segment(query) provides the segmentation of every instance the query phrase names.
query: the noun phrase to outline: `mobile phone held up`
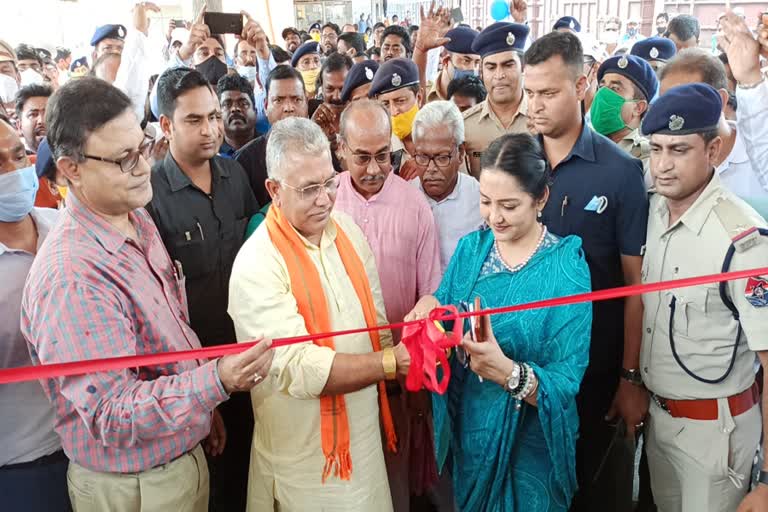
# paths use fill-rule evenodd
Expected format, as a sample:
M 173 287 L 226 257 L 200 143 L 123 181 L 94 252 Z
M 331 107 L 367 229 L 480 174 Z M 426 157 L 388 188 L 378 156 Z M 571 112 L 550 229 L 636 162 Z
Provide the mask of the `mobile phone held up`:
M 204 16 L 204 22 L 210 30 L 212 35 L 233 34 L 241 35 L 244 25 L 242 15 L 238 13 L 227 13 L 207 12 Z

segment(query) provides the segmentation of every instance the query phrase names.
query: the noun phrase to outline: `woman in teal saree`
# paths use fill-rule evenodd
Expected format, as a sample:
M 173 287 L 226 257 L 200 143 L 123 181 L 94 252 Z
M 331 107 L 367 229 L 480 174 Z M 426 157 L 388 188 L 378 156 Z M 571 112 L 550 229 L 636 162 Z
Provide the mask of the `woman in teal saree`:
M 446 395 L 432 395 L 436 454 L 439 470 L 450 467 L 458 509 L 464 512 L 546 512 L 567 511 L 576 488 L 575 455 L 578 421 L 575 399 L 588 360 L 592 304 L 586 303 L 485 317 L 486 341 L 473 343 L 468 332 L 461 344 L 469 359 L 469 364 L 461 357 L 451 357 L 451 381 Z M 407 319 L 424 317 L 435 305 L 469 303 L 480 296 L 483 308 L 494 308 L 590 291 L 590 277 L 578 237 L 557 238 L 538 222 L 538 213 L 546 202 L 548 175 L 539 144 L 530 135 L 514 134 L 498 138 L 483 155 L 480 178 L 481 212 L 489 227 L 466 236 L 460 242 L 436 294 L 421 299 Z

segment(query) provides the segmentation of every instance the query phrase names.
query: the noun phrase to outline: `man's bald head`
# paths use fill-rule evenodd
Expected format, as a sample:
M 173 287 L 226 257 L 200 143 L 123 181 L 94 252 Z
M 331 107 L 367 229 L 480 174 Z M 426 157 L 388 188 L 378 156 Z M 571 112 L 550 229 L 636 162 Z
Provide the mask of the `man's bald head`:
M 384 134 L 388 137 L 391 132 L 391 122 L 389 114 L 379 102 L 374 100 L 366 99 L 350 103 L 343 112 L 340 118 L 340 135 L 345 140 L 350 133 L 354 136 L 355 132 L 365 131 L 376 133 L 380 132 Z

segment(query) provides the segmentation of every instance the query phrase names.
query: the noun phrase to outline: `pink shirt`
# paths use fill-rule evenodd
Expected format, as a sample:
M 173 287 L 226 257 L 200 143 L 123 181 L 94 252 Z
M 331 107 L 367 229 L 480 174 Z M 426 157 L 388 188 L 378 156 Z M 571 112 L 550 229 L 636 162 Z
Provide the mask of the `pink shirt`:
M 149 214 L 143 208 L 131 212 L 130 218 L 138 234 L 138 240 L 128 239 L 110 224 L 83 205 L 70 193 L 57 225 L 51 231 L 32 264 L 22 300 L 21 330 L 28 343 L 33 363 L 54 363 L 199 348 L 199 341 L 189 324 L 183 280 L 177 274 Z M 189 451 L 209 434 L 212 409 L 228 397 L 218 377 L 216 361 L 184 361 L 160 366 L 151 366 L 52 379 L 41 383 L 55 410 L 55 429 L 70 460 L 94 471 L 121 473 L 139 472 L 167 463 Z
M 367 200 L 357 192 L 352 183 L 350 173 L 342 172 L 335 208 L 350 215 L 361 228 L 372 250 L 377 264 L 388 322 L 401 322 L 406 314 L 412 309 L 420 297 L 434 292 L 440 284 L 441 272 L 438 238 L 434 218 L 430 208 L 420 191 L 393 173 L 388 175 L 380 192 Z M 395 340 L 399 340 L 399 332 L 393 332 Z

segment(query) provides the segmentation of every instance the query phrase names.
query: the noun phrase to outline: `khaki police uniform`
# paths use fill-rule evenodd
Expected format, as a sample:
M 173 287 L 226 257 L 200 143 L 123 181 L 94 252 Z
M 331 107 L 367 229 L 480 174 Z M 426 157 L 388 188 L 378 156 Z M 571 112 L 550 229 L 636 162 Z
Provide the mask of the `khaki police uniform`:
M 508 133 L 529 133 L 527 110 L 528 103 L 526 94 L 522 94 L 522 99 L 515 117 L 511 124 L 505 127 L 495 114 L 488 100 L 482 102 L 464 112 L 465 136 L 465 143 L 470 169 L 470 174 L 477 178 L 480 171 L 480 160 L 483 153 L 494 140 Z
M 728 368 L 738 330 L 738 323 L 721 299 L 717 283 L 643 294 L 644 314 L 640 367 L 647 390 L 660 399 L 651 401 L 646 445 L 654 496 L 659 512 L 734 512 L 748 490 L 750 470 L 760 441 L 762 423 L 758 404 L 735 417 L 729 408 L 727 398 L 749 389 L 755 383 L 756 351 L 768 350 L 768 293 L 764 298 L 756 284 L 768 285 L 768 275 L 727 282 L 728 294 L 740 314 L 743 332 L 733 369 L 725 380 L 717 384 L 703 383 L 686 374 L 674 358 L 670 341 L 671 300 L 675 298 L 674 322 L 672 328 L 676 350 L 683 364 L 701 378 L 718 379 Z M 656 194 L 651 198 L 646 250 L 642 271 L 643 282 L 656 282 L 719 273 L 732 239 L 749 226 L 765 227 L 766 223 L 753 209 L 722 186 L 720 178 L 715 174 L 703 193 L 675 224 L 670 226 L 666 198 Z M 764 267 L 768 262 L 768 238 L 756 235 L 739 246 L 731 261 L 730 271 Z M 673 416 L 662 408 L 666 400 L 717 399 L 718 419 L 697 420 Z
M 427 84 L 427 88 L 428 92 L 427 94 L 426 103 L 442 100 L 447 102 L 448 98 L 441 95 L 438 89 L 438 85 L 440 82 L 442 74 L 446 72 L 445 70 L 441 70 L 438 74 L 433 82 Z
M 627 134 L 618 144 L 620 148 L 635 157 L 641 160 L 643 164 L 643 172 L 646 188 L 650 189 L 652 185 L 652 180 L 650 172 L 650 144 L 649 140 L 641 135 L 638 127 Z

